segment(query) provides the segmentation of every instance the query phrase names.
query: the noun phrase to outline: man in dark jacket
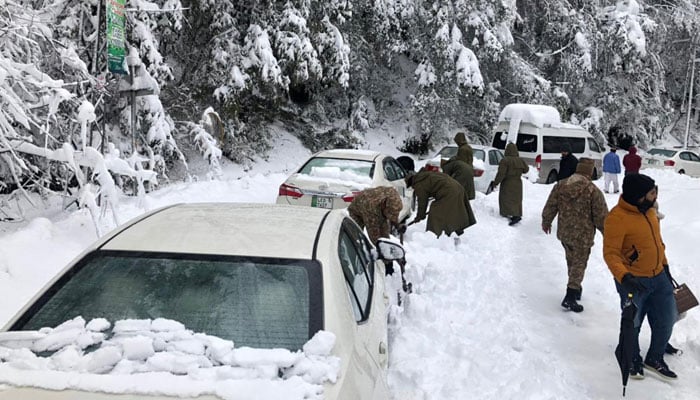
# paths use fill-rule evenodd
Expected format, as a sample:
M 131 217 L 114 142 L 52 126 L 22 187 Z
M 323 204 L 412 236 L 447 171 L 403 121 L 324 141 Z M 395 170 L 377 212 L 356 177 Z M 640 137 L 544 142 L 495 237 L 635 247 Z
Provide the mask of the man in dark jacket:
M 406 179 L 407 186 L 413 188 L 417 201 L 417 209 L 415 218 L 412 223 L 418 222 L 427 217 L 427 230 L 432 232 L 439 236 L 443 233 L 449 235 L 455 231 L 460 236 L 465 229 L 476 222 L 470 220 L 465 204 L 466 198 L 463 187 L 455 180 L 446 174 L 424 170 L 420 170 L 417 174 L 409 175 Z M 434 199 L 430 206 L 430 213 L 426 213 L 430 197 Z
M 637 148 L 634 146 L 630 146 L 628 150 L 628 154 L 623 157 L 623 165 L 625 169 L 625 175 L 634 174 L 638 174 L 641 167 L 641 162 L 642 162 L 641 158 L 637 153 Z
M 578 160 L 572 153 L 572 146 L 567 142 L 562 145 L 561 150 L 561 155 L 560 166 L 558 176 L 558 182 L 569 177 L 575 173 L 578 162 Z
M 548 235 L 551 231 L 551 227 L 554 217 L 558 215 L 557 237 L 561 242 L 565 250 L 568 273 L 568 280 L 566 294 L 561 304 L 565 308 L 575 312 L 582 312 L 584 307 L 576 302 L 580 299 L 582 288 L 581 284 L 584 276 L 594 239 L 596 229 L 602 233 L 604 228 L 604 222 L 608 212 L 607 204 L 601 191 L 591 180 L 594 168 L 593 159 L 583 158 L 578 162 L 576 173 L 567 179 L 558 182 L 550 193 L 542 213 L 542 229 Z

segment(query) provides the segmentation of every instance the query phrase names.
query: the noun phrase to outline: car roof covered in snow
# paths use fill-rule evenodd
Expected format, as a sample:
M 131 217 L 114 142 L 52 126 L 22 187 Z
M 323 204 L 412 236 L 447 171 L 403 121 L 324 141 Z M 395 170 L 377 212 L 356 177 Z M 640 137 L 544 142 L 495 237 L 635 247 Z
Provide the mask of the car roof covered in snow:
M 375 151 L 355 149 L 334 149 L 332 150 L 328 150 L 322 151 L 314 155 L 313 157 L 323 157 L 332 158 L 349 159 L 370 161 L 374 161 L 381 153 Z
M 270 257 L 277 258 L 311 259 L 317 234 L 322 221 L 328 210 L 305 207 L 268 204 L 225 203 L 195 203 L 177 205 L 156 211 L 129 226 L 104 243 L 101 248 L 107 250 L 142 251 L 155 252 L 232 255 Z

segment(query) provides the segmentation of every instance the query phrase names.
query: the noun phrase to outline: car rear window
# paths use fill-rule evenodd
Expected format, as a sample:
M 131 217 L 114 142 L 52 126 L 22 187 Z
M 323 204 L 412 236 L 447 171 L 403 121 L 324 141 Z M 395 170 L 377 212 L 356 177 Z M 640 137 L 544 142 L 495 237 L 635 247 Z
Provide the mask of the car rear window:
M 322 300 L 321 267 L 316 261 L 151 253 L 110 252 L 95 252 L 66 274 L 19 319 L 11 330 L 35 330 L 45 327 L 52 327 L 80 315 L 87 320 L 104 317 L 108 320 L 167 318 L 181 322 L 189 329 L 234 341 L 236 347 L 300 349 L 322 326 Z
M 562 148 L 565 143 L 568 143 L 571 147 L 573 153 L 585 153 L 585 138 L 570 137 L 548 136 L 543 136 L 543 153 L 561 153 Z
M 310 159 L 300 170 L 298 173 L 315 177 L 332 178 L 343 179 L 355 182 L 363 182 L 370 183 L 374 173 L 374 162 L 372 161 L 318 157 Z
M 446 146 L 437 154 L 442 158 L 446 158 L 448 159 L 456 155 L 458 151 L 458 147 L 450 146 Z
M 451 158 L 456 155 L 458 151 L 458 147 L 450 146 L 443 148 L 438 154 L 439 157 L 447 159 Z M 483 161 L 485 160 L 485 152 L 480 149 L 473 149 L 473 156 Z
M 658 155 L 669 158 L 673 157 L 677 152 L 678 151 L 664 149 L 652 148 L 647 153 L 647 154 L 652 155 Z

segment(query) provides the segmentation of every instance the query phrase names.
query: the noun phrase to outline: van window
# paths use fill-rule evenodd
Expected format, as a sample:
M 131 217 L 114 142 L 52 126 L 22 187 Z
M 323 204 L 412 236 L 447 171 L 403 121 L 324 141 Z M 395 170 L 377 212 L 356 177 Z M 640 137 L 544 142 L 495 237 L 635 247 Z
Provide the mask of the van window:
M 526 152 L 533 153 L 537 152 L 537 146 L 538 144 L 536 135 L 523 133 L 518 133 L 516 143 L 519 152 Z M 497 132 L 494 136 L 492 146 L 496 148 L 504 150 L 506 145 L 506 141 L 508 133 L 505 131 L 503 132 Z
M 572 153 L 584 153 L 585 149 L 585 139 L 583 138 L 566 137 L 550 136 L 543 136 L 543 153 L 561 153 L 561 149 L 564 144 L 568 142 L 572 149 Z
M 589 149 L 594 152 L 598 152 L 599 153 L 603 152 L 602 148 L 599 145 L 594 139 L 590 138 L 588 138 Z

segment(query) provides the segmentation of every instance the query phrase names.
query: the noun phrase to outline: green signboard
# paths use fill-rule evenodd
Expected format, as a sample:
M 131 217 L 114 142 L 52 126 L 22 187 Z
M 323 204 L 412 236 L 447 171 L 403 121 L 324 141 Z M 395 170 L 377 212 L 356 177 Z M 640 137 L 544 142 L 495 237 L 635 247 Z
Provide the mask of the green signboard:
M 106 0 L 107 6 L 107 23 L 106 28 L 108 59 L 108 68 L 111 73 L 128 74 L 125 61 L 125 4 L 126 0 Z

